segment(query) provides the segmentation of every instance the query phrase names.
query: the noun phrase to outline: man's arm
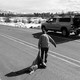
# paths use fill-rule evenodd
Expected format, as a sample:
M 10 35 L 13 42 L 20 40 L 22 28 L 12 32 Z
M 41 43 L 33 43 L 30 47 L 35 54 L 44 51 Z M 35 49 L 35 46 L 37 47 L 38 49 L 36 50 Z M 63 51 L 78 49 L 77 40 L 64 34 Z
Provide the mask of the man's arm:
M 49 36 L 49 40 L 56 48 L 56 44 L 54 40 L 48 35 Z
M 40 49 L 41 45 L 41 35 L 38 42 L 38 49 Z

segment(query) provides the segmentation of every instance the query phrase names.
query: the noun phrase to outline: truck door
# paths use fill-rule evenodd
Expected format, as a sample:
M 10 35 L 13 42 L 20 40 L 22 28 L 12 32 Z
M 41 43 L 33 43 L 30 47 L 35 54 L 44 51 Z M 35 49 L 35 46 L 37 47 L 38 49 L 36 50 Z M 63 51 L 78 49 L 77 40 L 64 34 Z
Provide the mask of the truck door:
M 50 25 L 50 29 L 54 29 L 52 30 L 56 29 L 56 22 L 57 24 L 56 20 L 58 19 L 54 18 L 53 18 Z

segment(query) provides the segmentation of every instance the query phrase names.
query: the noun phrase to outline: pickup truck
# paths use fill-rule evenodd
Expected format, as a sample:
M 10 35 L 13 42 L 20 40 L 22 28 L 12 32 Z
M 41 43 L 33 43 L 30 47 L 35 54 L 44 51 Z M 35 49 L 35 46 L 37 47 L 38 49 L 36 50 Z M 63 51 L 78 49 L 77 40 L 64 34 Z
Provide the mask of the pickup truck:
M 79 35 L 80 33 L 80 18 L 73 17 L 75 18 L 71 17 L 56 17 L 58 18 L 52 17 L 54 18 L 49 18 L 46 22 L 41 24 L 41 28 L 43 32 L 43 30 L 49 31 L 47 30 L 53 30 L 55 32 L 60 31 L 58 32 L 62 32 L 62 35 L 64 36 L 68 36 L 71 35 L 69 34 L 73 32 L 76 34 L 74 35 Z

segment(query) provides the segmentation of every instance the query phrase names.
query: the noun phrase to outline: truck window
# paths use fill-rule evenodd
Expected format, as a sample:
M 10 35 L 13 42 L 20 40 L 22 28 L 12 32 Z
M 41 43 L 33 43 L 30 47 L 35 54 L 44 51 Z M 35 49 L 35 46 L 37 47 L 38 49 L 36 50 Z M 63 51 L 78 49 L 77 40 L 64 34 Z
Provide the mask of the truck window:
M 46 21 L 48 22 L 56 22 L 56 18 L 51 18 Z
M 80 26 L 80 18 L 74 18 L 73 21 L 73 25 L 78 26 Z
M 70 22 L 71 19 L 69 18 L 59 18 L 59 22 Z

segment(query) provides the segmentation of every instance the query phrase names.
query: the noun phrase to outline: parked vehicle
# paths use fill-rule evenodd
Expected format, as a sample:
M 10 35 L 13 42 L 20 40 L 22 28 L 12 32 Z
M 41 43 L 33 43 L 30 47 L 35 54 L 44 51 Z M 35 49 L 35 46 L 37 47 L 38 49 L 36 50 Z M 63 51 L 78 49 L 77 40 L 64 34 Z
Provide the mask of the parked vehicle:
M 55 32 L 59 31 L 63 33 L 62 34 L 63 36 L 67 36 L 71 35 L 69 34 L 73 32 L 76 34 L 74 35 L 79 35 L 80 33 L 80 18 L 74 17 L 52 17 L 54 18 L 49 18 L 44 24 L 43 22 L 41 26 L 42 32 L 44 30 L 48 31 L 49 30 L 53 30 Z

